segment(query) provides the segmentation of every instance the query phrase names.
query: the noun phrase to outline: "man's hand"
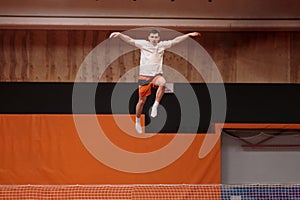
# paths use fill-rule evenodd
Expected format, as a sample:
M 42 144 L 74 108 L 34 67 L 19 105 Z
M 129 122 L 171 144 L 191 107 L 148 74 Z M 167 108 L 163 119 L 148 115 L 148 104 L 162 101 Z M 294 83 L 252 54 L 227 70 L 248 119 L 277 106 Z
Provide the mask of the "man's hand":
M 185 34 L 177 37 L 172 40 L 172 45 L 175 45 L 185 40 L 190 37 L 200 36 L 201 34 L 197 32 L 191 32 L 186 34 Z
M 201 36 L 202 35 L 198 32 L 192 32 L 187 34 L 191 37 Z
M 134 46 L 135 44 L 134 38 L 133 40 L 131 37 L 130 37 L 126 35 L 119 32 L 114 32 L 110 34 L 109 38 L 119 38 L 125 42 L 129 44 Z
M 114 32 L 110 34 L 109 38 L 114 38 L 119 37 L 121 33 L 119 32 Z

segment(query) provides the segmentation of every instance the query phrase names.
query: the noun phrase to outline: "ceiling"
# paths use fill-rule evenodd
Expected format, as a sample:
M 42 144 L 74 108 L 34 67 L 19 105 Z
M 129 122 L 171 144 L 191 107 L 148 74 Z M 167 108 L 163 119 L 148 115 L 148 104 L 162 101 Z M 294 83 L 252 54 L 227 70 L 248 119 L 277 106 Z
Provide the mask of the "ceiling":
M 198 24 L 203 27 L 208 26 L 216 27 L 224 25 L 228 27 L 237 21 L 246 21 L 247 23 L 243 22 L 238 26 L 245 27 L 249 23 L 252 28 L 257 22 L 266 24 L 275 22 L 275 26 L 280 27 L 285 27 L 289 25 L 296 27 L 300 26 L 300 0 L 150 0 L 53 0 L 0 0 L 0 26 L 19 24 L 30 24 L 30 22 L 37 25 L 43 23 L 56 25 L 60 22 L 65 25 L 67 24 L 76 26 L 76 23 L 83 25 L 88 23 L 92 25 L 107 25 L 112 24 L 112 26 L 121 25 L 129 26 L 146 25 L 152 22 L 155 25 L 160 23 L 164 26 L 182 26 L 186 25 L 192 27 Z M 36 20 L 45 19 L 41 22 Z
M 23 1 L 17 0 L 0 0 L 0 15 L 19 16 L 68 16 L 101 17 L 115 17 L 170 18 L 194 18 L 217 19 L 237 19 L 291 19 L 300 18 L 300 0 L 21 0 Z

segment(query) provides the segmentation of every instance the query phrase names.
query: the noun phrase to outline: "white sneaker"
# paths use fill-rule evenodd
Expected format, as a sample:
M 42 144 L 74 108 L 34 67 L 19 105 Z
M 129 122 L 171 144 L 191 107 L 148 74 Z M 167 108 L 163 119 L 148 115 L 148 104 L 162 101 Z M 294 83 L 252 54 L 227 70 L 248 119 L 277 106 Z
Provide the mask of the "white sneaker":
M 151 115 L 150 113 L 151 117 L 155 118 L 157 115 L 157 107 L 153 106 L 152 105 Z
M 136 123 L 135 126 L 136 130 L 140 135 L 142 132 L 142 128 L 140 124 L 141 123 Z

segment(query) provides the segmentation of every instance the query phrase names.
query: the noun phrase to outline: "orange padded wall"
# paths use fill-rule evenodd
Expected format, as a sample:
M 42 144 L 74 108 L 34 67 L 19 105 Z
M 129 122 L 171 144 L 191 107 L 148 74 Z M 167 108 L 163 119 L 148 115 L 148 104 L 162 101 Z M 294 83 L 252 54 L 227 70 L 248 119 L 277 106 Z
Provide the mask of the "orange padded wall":
M 21 115 L 2 114 L 0 118 L 0 184 L 216 184 L 220 183 L 220 143 L 219 138 L 205 157 L 199 159 L 199 151 L 206 136 L 215 134 L 155 134 L 151 135 L 146 133 L 139 135 L 135 132 L 132 123 L 122 123 L 124 116 L 120 115 L 121 124 L 117 125 L 113 115 L 94 115 L 103 131 L 92 136 L 93 129 L 89 124 L 91 115 L 83 115 L 79 116 L 81 120 L 86 121 L 86 129 L 80 133 L 76 128 L 74 119 L 72 115 L 27 114 Z M 110 145 L 120 149 L 125 152 L 124 156 L 120 156 L 104 144 L 104 140 L 110 141 Z M 83 138 L 91 141 L 94 146 L 90 149 Z M 187 142 L 186 149 L 180 149 L 183 142 Z M 101 156 L 106 156 L 110 162 L 101 160 Z M 124 129 L 133 131 L 128 133 Z M 133 159 L 129 157 L 127 155 L 133 155 Z M 177 154 L 178 158 L 172 160 Z M 140 158 L 135 161 L 135 156 Z M 182 156 L 178 155 L 181 150 Z M 134 115 L 128 118 L 133 119 Z M 117 163 L 118 168 L 114 167 Z M 161 167 L 157 168 L 160 163 Z

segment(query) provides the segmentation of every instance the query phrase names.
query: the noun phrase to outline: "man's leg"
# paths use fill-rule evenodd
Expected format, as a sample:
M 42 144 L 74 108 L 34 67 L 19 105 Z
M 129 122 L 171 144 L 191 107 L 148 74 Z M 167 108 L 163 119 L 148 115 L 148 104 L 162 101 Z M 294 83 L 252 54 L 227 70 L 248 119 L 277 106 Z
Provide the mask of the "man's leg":
M 165 89 L 166 81 L 162 76 L 159 76 L 155 81 L 154 85 L 158 86 L 158 89 L 157 89 L 155 101 L 152 107 L 151 113 L 151 117 L 153 117 L 153 118 L 157 116 L 157 108 L 164 94 Z
M 147 98 L 148 97 L 140 97 L 136 106 L 136 129 L 138 133 L 142 133 L 142 129 L 140 121 L 140 117 L 145 103 Z

